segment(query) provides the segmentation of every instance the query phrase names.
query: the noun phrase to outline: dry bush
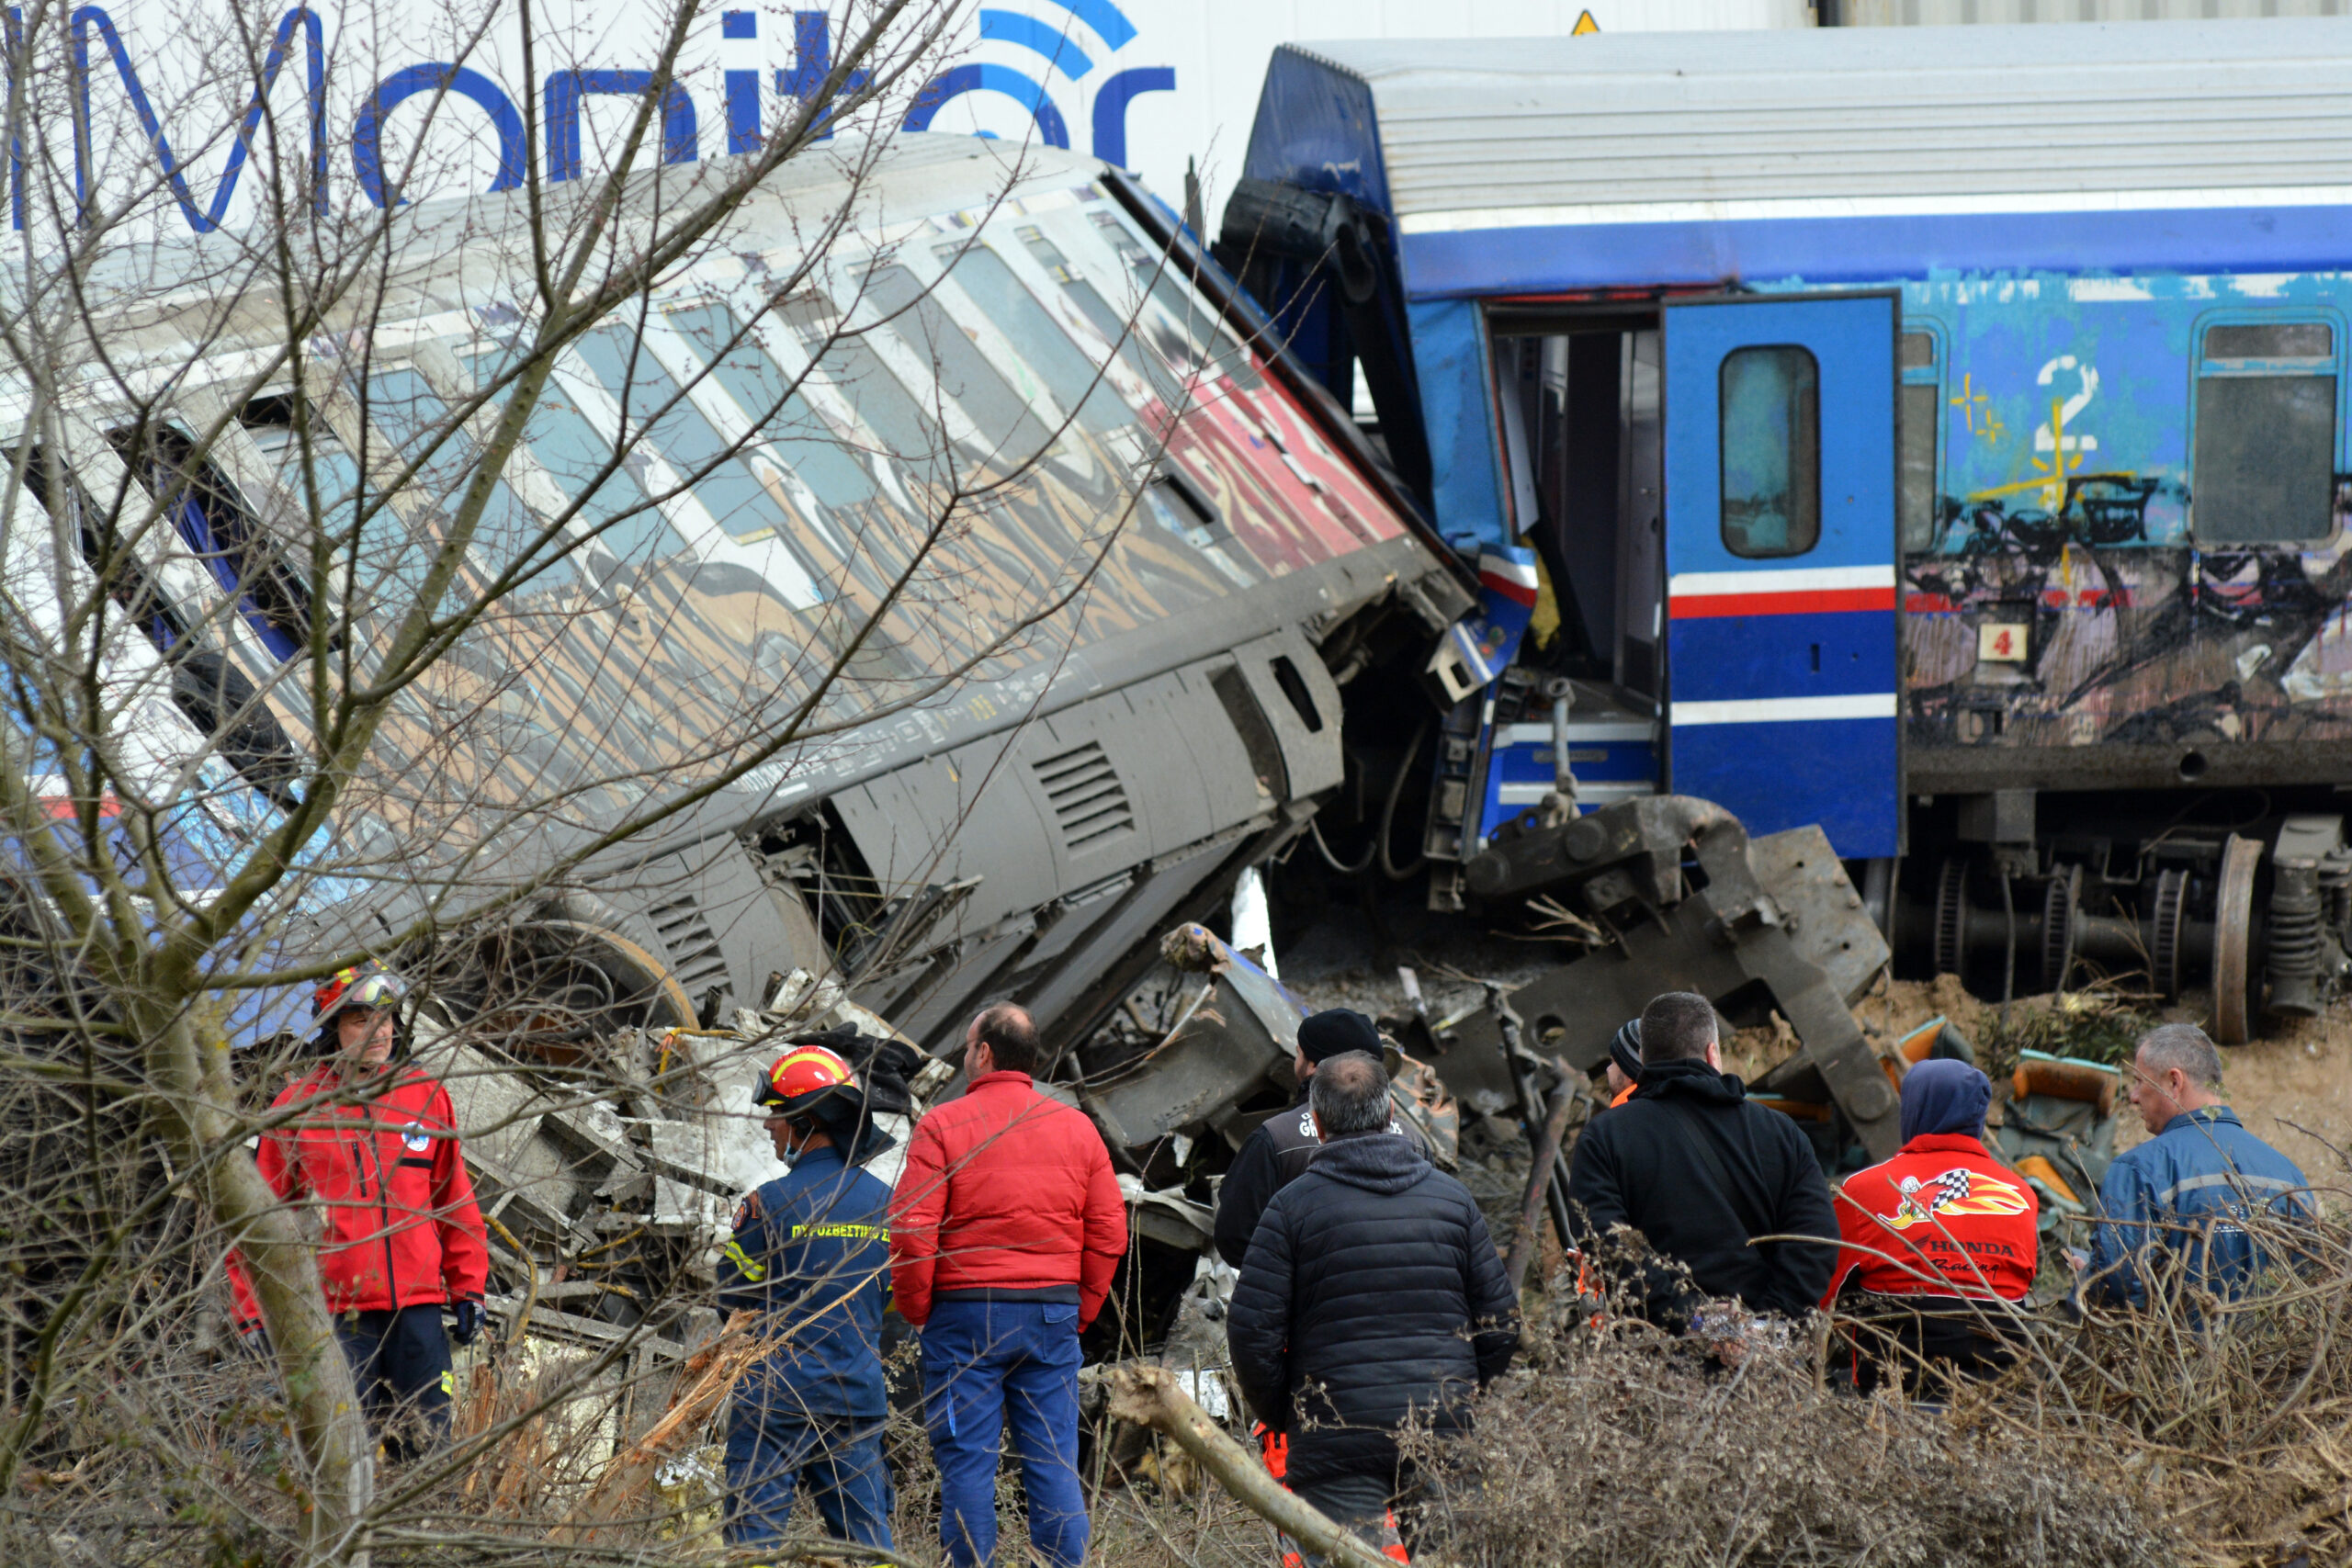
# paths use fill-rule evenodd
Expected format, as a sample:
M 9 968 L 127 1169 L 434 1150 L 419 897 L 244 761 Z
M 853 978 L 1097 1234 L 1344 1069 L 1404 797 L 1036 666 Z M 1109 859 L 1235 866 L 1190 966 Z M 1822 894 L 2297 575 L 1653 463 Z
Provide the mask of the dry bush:
M 2331 1201 L 2324 1218 L 2307 1224 L 2256 1217 L 2245 1225 L 2265 1255 L 2279 1262 L 2259 1288 L 2236 1302 L 2221 1301 L 2179 1280 L 2158 1278 L 2144 1310 L 2095 1313 L 2078 1326 L 2061 1321 L 2042 1324 L 2032 1354 L 2002 1384 L 1976 1393 L 1955 1410 L 1957 1426 L 1979 1439 L 2000 1445 L 2059 1446 L 2100 1455 L 2180 1524 L 2199 1559 L 2233 1564 L 2352 1562 L 2352 1231 Z
M 1510 1568 L 1581 1568 L 1588 1564 L 1892 1564 L 2141 1565 L 2177 1562 L 2165 1529 L 2117 1486 L 2120 1471 L 2058 1440 L 2032 1449 L 1889 1398 L 1860 1398 L 1826 1384 L 1813 1343 L 1753 1351 L 1731 1370 L 1637 1322 L 1599 1331 L 1536 1328 L 1529 1359 L 1482 1403 L 1476 1432 L 1455 1448 L 1418 1440 L 1442 1477 L 1433 1490 L 1423 1544 L 1463 1564 L 1509 1564 Z

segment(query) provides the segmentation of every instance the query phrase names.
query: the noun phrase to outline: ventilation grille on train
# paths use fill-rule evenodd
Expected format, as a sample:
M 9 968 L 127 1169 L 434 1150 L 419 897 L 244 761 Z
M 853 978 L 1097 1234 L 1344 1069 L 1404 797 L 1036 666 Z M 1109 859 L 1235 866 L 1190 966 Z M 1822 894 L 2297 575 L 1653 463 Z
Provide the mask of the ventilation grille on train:
M 1100 744 L 1091 741 L 1076 749 L 1035 763 L 1034 772 L 1052 806 L 1066 847 L 1075 851 L 1134 829 L 1134 817 L 1127 795 Z
M 690 997 L 698 997 L 709 985 L 725 983 L 728 970 L 715 933 L 691 897 L 652 907 L 649 913 L 671 960 L 673 976 Z

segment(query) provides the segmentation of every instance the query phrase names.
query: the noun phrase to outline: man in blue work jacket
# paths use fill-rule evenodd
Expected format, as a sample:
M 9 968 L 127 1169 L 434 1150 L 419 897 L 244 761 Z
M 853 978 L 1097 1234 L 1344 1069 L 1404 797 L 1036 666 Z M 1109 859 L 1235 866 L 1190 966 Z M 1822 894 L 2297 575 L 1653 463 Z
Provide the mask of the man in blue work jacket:
M 2153 1138 L 2114 1158 L 2100 1187 L 2101 1219 L 2094 1236 L 2089 1279 L 2092 1298 L 2113 1305 L 2138 1306 L 2147 1300 L 2149 1270 L 2163 1252 L 2177 1253 L 2182 1281 L 2228 1300 L 2242 1294 L 2260 1269 L 2279 1259 L 2265 1253 L 2245 1228 L 2248 1218 L 2303 1219 L 2314 1213 L 2307 1179 L 2289 1158 L 2245 1129 L 2222 1098 L 2220 1054 L 2203 1031 L 2190 1024 L 2166 1024 L 2141 1036 L 2134 1054 L 2131 1099 Z
M 726 1450 L 728 1493 L 725 1529 L 729 1543 L 757 1548 L 780 1542 L 798 1489 L 806 1489 L 832 1540 L 890 1551 L 892 1488 L 880 1447 L 888 1400 L 878 1346 L 887 1295 L 888 1187 L 859 1166 L 892 1142 L 873 1126 L 847 1061 L 824 1046 L 800 1043 L 775 1062 L 758 1091 L 775 1151 L 792 1168 L 743 1199 L 718 1270 L 721 1304 L 761 1314 L 755 1331 L 775 1345 L 736 1386 Z

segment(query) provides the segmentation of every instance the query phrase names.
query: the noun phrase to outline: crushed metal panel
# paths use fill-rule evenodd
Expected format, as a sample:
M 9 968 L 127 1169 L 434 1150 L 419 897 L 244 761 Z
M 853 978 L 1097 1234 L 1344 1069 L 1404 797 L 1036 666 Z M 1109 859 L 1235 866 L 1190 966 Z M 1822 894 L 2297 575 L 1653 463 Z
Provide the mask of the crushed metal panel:
M 1875 1156 L 1889 1156 L 1898 1142 L 1894 1096 L 1883 1066 L 1849 1009 L 1867 983 L 1853 954 L 1886 953 L 1835 857 L 1814 855 L 1810 840 L 1796 837 L 1758 858 L 1739 820 L 1712 803 L 1680 795 L 1630 800 L 1571 820 L 1544 820 L 1532 814 L 1508 826 L 1466 869 L 1472 889 L 1492 902 L 1549 895 L 1577 908 L 1614 933 L 1614 941 L 1510 993 L 1508 1003 L 1540 1042 L 1571 1068 L 1590 1071 L 1605 1061 L 1610 1035 L 1660 992 L 1689 989 L 1723 1005 L 1760 987 L 1803 1043 L 1803 1057 Z M 1436 1045 L 1435 1066 L 1451 1091 L 1472 1109 L 1492 1114 L 1513 1110 L 1521 1099 L 1498 1017 L 1483 1010 Z M 1682 868 L 1687 854 L 1695 858 L 1706 886 L 1688 887 Z M 1836 954 L 1836 977 L 1811 954 Z M 1814 927 L 1801 942 L 1792 921 Z
M 1107 1009 L 1131 986 L 1148 963 L 1131 963 L 1132 973 L 1122 976 L 1122 960 L 1134 960 L 1149 952 L 1146 939 L 1201 887 L 1240 840 L 1238 835 L 1221 835 L 1208 842 L 1153 861 L 1139 873 L 1147 879 L 1114 912 L 1088 931 L 1085 946 L 1073 949 L 1062 968 L 1034 993 L 1033 1005 L 1038 1013 L 1061 1019 L 1084 998 L 1112 996 L 1100 1005 Z M 1075 1016 L 1091 1021 L 1091 1010 L 1080 1009 Z
M 1796 952 L 1823 970 L 1840 997 L 1851 1007 L 1875 984 L 1891 959 L 1891 950 L 1820 827 L 1807 825 L 1752 840 L 1748 855 L 1758 883 L 1770 890 L 1787 918 L 1787 929 Z
M 1294 628 L 1235 649 L 1236 667 L 1279 746 L 1289 799 L 1302 799 L 1339 786 L 1345 777 L 1340 732 L 1341 703 L 1338 687 L 1314 649 Z
M 1114 1146 L 1139 1147 L 1183 1129 L 1204 1127 L 1262 1087 L 1295 1057 L 1297 1026 L 1306 1012 L 1279 984 L 1199 925 L 1186 925 L 1165 939 L 1162 952 L 1177 968 L 1209 974 L 1211 986 L 1159 1045 L 1088 1089 L 1082 1102 Z

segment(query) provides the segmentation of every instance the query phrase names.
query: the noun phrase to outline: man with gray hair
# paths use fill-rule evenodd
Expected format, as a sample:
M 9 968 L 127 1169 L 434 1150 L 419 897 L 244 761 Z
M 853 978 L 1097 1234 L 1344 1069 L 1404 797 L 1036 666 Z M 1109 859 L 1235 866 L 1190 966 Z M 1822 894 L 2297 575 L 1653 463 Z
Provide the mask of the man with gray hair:
M 2091 1299 L 2123 1307 L 2145 1304 L 2149 1272 L 2159 1249 L 2178 1254 L 2180 1281 L 2227 1299 L 2242 1294 L 2266 1260 L 2243 1223 L 2256 1214 L 2304 1219 L 2314 1212 L 2308 1180 L 2291 1160 L 2245 1129 L 2223 1099 L 2220 1054 L 2203 1031 L 2190 1024 L 2165 1024 L 2140 1036 L 2132 1066 L 2130 1098 L 2152 1138 L 2113 1160 L 2099 1189 L 2101 1220 L 2095 1233 L 2088 1280 Z
M 1468 1429 L 1470 1395 L 1506 1370 L 1517 1342 L 1514 1293 L 1476 1203 L 1459 1181 L 1435 1169 L 1417 1141 L 1392 1131 L 1388 1078 L 1377 1058 L 1352 1051 L 1322 1062 L 1310 1082 L 1309 1106 L 1321 1143 L 1303 1175 L 1272 1196 L 1249 1244 L 1227 1320 L 1236 1378 L 1258 1419 L 1290 1437 L 1286 1483 L 1308 1502 L 1377 1547 L 1385 1546 L 1389 1506 L 1405 1483 L 1394 1434 L 1409 1420 L 1428 1417 L 1442 1435 Z

